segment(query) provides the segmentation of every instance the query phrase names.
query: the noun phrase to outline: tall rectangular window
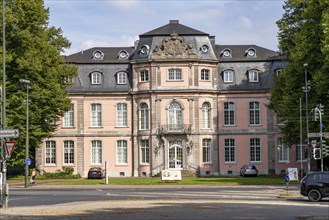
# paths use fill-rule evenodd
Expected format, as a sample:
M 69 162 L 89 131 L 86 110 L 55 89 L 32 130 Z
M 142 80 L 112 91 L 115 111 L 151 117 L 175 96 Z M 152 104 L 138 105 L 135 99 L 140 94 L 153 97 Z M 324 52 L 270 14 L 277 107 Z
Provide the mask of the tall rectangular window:
M 92 147 L 91 158 L 92 156 L 91 160 L 91 163 L 94 164 L 102 164 L 102 142 L 98 140 L 93 140 L 91 143 Z
M 74 142 L 72 141 L 64 141 L 64 164 L 74 164 Z
M 210 74 L 208 69 L 202 69 L 201 72 L 201 80 L 204 81 L 209 81 L 210 79 Z
M 140 73 L 140 82 L 148 82 L 149 80 L 149 71 L 147 70 L 141 70 Z
M 141 163 L 146 164 L 150 163 L 149 162 L 149 156 L 150 158 L 149 151 L 149 141 L 147 140 L 141 140 Z
M 127 104 L 125 103 L 118 103 L 116 106 L 116 126 L 120 127 L 124 127 L 127 126 L 127 117 L 128 119 Z
M 63 119 L 63 127 L 74 127 L 74 106 L 72 103 L 70 109 L 66 112 L 65 113 Z
M 281 162 L 289 162 L 289 147 L 283 142 L 283 138 L 279 138 L 277 141 L 278 148 L 277 146 L 278 152 L 278 161 Z
M 235 151 L 236 153 L 235 147 L 236 149 L 235 144 L 235 139 L 225 139 L 224 142 L 224 152 L 225 162 L 231 163 L 229 162 L 235 162 Z
M 178 80 L 182 80 L 182 70 L 180 69 L 169 69 L 168 72 L 168 80 L 173 81 Z
M 211 163 L 211 139 L 204 139 L 202 140 L 203 154 L 203 163 Z
M 235 104 L 232 102 L 225 102 L 224 105 L 224 125 L 228 125 L 227 126 L 231 125 L 235 125 Z
M 56 142 L 54 141 L 46 141 L 45 144 L 45 164 L 47 165 L 52 164 L 52 165 L 56 164 Z
M 147 104 L 146 103 L 142 103 L 140 106 L 140 129 L 143 130 L 148 130 L 149 128 L 149 109 Z
M 249 124 L 252 125 L 259 125 L 260 123 L 260 103 L 258 102 L 250 102 L 249 105 Z
M 127 145 L 127 141 L 125 140 L 118 140 L 117 143 L 116 150 L 116 154 L 117 164 L 127 164 L 128 162 L 127 154 L 128 152 Z
M 91 127 L 101 127 L 102 125 L 101 115 L 102 113 L 101 104 L 91 104 Z
M 250 141 L 250 162 L 261 162 L 261 152 L 260 139 L 258 138 L 251 138 Z

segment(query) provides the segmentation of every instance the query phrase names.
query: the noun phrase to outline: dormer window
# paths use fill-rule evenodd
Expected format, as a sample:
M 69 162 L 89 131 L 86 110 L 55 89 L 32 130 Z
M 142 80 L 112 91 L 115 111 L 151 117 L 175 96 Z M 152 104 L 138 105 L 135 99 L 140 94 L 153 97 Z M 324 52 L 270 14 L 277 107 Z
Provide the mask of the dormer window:
M 104 55 L 103 52 L 99 51 L 101 50 L 97 50 L 93 52 L 93 58 L 91 59 L 96 60 L 103 60 L 104 59 Z
M 231 50 L 229 49 L 225 49 L 221 52 L 222 56 L 222 57 L 227 58 L 231 58 L 232 56 Z
M 202 45 L 200 49 L 202 52 L 203 53 L 208 53 L 209 48 L 208 45 Z
M 278 68 L 274 70 L 274 72 L 277 76 L 278 75 L 282 73 L 282 69 L 280 68 Z
M 141 46 L 140 50 L 140 54 L 144 56 L 147 55 L 148 55 L 149 51 L 149 46 L 148 45 L 145 45 Z
M 101 83 L 102 74 L 99 72 L 94 72 L 92 73 L 91 74 L 91 84 L 96 85 L 102 84 Z
M 252 57 L 256 57 L 256 50 L 253 48 L 249 48 L 249 49 L 245 51 L 247 52 L 245 52 L 247 57 L 254 58 Z
M 224 83 L 233 83 L 234 75 L 234 71 L 230 69 L 226 69 L 228 70 L 224 70 L 223 73 L 223 79 Z
M 126 51 L 124 50 L 120 50 L 122 51 L 119 51 L 118 55 L 119 59 L 128 59 L 129 55 L 130 54 Z
M 249 82 L 259 82 L 259 71 L 257 70 L 249 70 L 248 73 Z
M 117 73 L 117 84 L 127 84 L 127 73 L 125 72 L 121 72 Z

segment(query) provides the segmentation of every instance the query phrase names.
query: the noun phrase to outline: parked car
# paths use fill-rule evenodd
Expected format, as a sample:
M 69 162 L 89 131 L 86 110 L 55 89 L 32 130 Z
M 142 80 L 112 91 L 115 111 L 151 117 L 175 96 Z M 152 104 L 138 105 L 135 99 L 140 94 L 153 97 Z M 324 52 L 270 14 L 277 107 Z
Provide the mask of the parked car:
M 101 167 L 93 167 L 89 169 L 88 174 L 88 179 L 102 179 L 103 177 L 103 171 Z
M 305 177 L 301 179 L 300 184 L 300 192 L 303 196 L 307 196 L 310 201 L 315 202 L 319 201 L 323 198 L 325 197 L 329 197 L 329 171 L 324 171 L 320 172 L 313 172 L 307 173 Z
M 242 166 L 240 170 L 240 175 L 243 176 L 256 176 L 258 175 L 258 171 L 255 165 L 251 164 L 247 164 L 243 166 Z

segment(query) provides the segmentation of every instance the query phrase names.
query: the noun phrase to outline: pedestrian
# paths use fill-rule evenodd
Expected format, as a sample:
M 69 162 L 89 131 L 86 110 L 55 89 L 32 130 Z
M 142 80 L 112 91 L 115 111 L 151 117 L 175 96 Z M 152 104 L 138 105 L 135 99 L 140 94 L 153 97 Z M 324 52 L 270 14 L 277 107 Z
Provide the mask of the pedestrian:
M 34 169 L 33 167 L 30 181 L 30 184 L 35 185 L 36 171 L 35 167 Z

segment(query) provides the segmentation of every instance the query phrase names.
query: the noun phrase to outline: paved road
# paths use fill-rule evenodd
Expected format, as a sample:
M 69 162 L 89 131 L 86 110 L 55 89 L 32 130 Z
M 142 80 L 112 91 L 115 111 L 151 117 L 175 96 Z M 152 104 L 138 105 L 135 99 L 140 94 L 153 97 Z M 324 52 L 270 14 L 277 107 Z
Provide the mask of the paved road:
M 289 192 L 292 196 L 284 197 L 286 193 L 285 187 L 279 186 L 168 186 L 115 186 L 111 185 L 89 186 L 44 186 L 40 185 L 26 189 L 21 187 L 12 187 L 9 203 L 10 208 L 1 211 L 0 219 L 8 220 L 17 219 L 32 220 L 51 219 L 67 219 L 71 220 L 80 219 L 135 219 L 241 219 L 295 219 L 309 220 L 313 219 L 322 220 L 329 218 L 329 199 L 316 203 L 312 203 L 299 195 L 297 187 L 290 187 Z

